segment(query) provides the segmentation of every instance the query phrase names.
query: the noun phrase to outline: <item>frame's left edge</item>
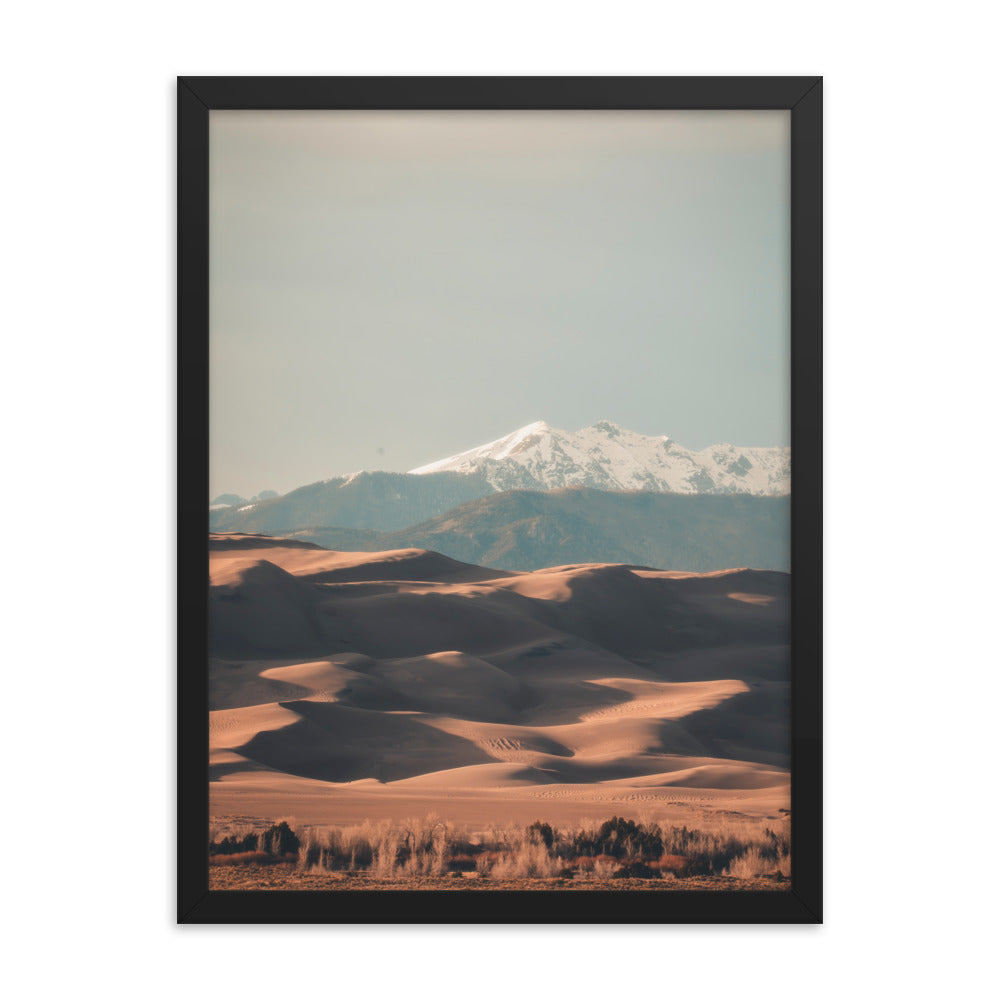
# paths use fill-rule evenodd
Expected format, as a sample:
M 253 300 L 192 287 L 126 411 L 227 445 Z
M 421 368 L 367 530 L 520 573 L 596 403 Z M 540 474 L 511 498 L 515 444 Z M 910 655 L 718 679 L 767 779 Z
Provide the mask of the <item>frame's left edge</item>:
M 177 282 L 177 520 L 178 542 L 177 585 L 177 922 L 185 922 L 204 901 L 208 891 L 207 850 L 204 833 L 208 825 L 207 728 L 204 724 L 208 709 L 204 662 L 207 645 L 207 604 L 205 598 L 205 567 L 208 559 L 204 501 L 208 487 L 208 218 L 208 108 L 180 77 L 177 84 Z

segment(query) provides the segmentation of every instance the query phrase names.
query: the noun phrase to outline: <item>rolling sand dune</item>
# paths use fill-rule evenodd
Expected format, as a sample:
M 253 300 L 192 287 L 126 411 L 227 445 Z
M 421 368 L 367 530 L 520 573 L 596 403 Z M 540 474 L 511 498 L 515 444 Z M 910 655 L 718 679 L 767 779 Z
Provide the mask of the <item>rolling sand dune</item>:
M 639 808 L 691 822 L 708 812 L 774 815 L 789 807 L 789 579 L 786 574 L 741 569 L 700 575 L 618 565 L 586 564 L 515 573 L 467 565 L 432 552 L 410 549 L 379 553 L 333 552 L 302 541 L 243 535 L 210 536 L 210 798 L 213 815 L 293 815 L 301 822 L 351 822 L 434 811 L 464 823 L 542 818 L 565 822 Z

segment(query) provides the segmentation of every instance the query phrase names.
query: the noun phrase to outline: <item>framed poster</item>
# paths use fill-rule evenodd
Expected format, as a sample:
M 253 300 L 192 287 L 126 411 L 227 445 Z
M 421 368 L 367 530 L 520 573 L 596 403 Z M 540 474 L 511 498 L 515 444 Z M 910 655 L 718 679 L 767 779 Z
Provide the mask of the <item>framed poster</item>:
M 185 922 L 818 922 L 821 918 L 821 88 L 820 78 L 180 78 L 179 83 L 178 921 Z

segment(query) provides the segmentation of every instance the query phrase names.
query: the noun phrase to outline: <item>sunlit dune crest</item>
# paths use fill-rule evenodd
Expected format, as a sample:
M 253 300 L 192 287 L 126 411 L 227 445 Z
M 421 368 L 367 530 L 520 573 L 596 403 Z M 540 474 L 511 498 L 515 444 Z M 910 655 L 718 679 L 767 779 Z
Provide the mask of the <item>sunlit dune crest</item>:
M 773 595 L 763 594 L 753 594 L 735 592 L 725 595 L 731 600 L 739 601 L 744 603 L 765 606 L 771 604 L 775 599 Z

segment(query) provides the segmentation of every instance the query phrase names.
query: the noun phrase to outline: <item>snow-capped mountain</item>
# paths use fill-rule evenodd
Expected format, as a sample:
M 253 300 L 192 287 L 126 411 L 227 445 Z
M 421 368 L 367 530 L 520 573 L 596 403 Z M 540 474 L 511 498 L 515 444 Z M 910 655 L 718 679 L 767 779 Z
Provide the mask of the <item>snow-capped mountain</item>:
M 451 471 L 462 474 L 481 474 L 498 492 L 513 489 L 549 490 L 570 486 L 583 486 L 601 490 L 642 490 L 674 493 L 780 495 L 790 493 L 790 449 L 786 447 L 739 447 L 724 443 L 696 451 L 686 449 L 667 437 L 647 437 L 605 420 L 571 433 L 537 421 L 494 441 L 410 471 L 411 476 Z

